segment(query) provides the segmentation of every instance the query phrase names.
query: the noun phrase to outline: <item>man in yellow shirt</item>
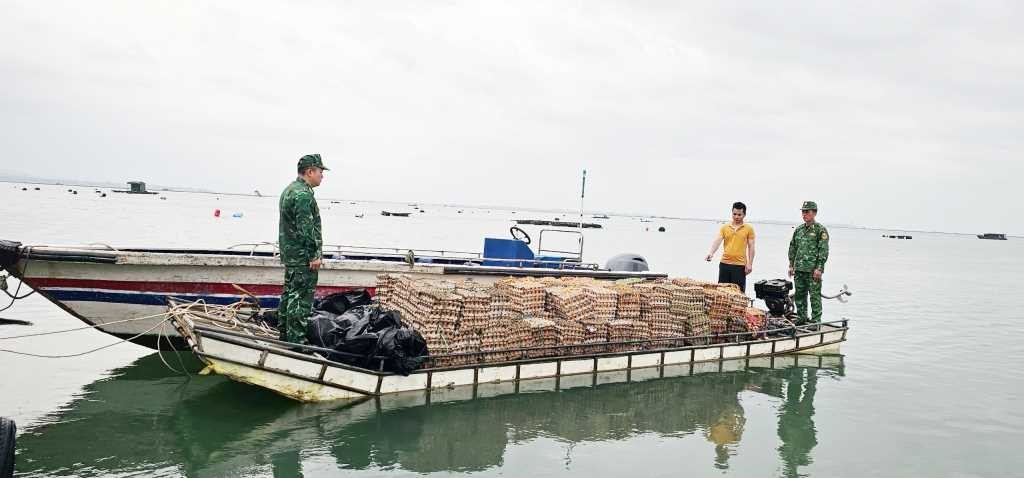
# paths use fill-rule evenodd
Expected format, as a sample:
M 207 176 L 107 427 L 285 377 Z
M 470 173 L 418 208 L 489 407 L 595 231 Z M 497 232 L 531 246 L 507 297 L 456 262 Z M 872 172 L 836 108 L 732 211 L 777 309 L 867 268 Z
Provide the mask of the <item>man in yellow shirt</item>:
M 751 274 L 755 250 L 755 233 L 753 227 L 744 222 L 747 207 L 741 202 L 735 202 L 732 208 L 732 222 L 721 227 L 705 260 L 710 262 L 720 245 L 724 242 L 723 253 L 719 269 L 719 283 L 735 283 L 745 292 L 746 275 Z

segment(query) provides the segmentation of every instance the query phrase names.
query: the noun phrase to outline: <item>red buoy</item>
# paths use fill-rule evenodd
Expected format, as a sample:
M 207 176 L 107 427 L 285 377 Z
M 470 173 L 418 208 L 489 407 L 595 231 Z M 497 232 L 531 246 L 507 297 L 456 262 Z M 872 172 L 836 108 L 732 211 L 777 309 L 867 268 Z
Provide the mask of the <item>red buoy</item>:
M 219 218 L 221 214 L 221 210 L 219 209 L 215 209 L 214 212 L 214 217 Z

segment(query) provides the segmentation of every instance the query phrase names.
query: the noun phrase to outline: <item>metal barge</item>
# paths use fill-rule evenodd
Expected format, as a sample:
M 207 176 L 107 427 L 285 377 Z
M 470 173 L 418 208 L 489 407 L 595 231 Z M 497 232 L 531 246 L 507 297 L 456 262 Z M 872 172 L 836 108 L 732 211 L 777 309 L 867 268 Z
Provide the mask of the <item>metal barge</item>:
M 425 394 L 429 398 L 432 394 L 459 395 L 465 398 L 596 385 L 605 383 L 637 381 L 715 371 L 734 370 L 756 361 L 764 361 L 768 367 L 780 355 L 799 353 L 839 352 L 839 345 L 847 339 L 848 321 L 844 320 L 764 331 L 755 338 L 748 333 L 719 334 L 714 336 L 661 338 L 650 340 L 533 348 L 431 356 L 424 367 L 405 376 L 383 371 L 383 356 L 378 371 L 327 360 L 315 354 L 333 351 L 309 346 L 301 346 L 313 355 L 293 351 L 297 345 L 276 340 L 274 333 L 253 325 L 226 317 L 222 309 L 213 309 L 203 304 L 188 304 L 170 307 L 169 320 L 191 349 L 207 367 L 206 371 L 224 375 L 234 380 L 262 387 L 296 400 L 308 402 L 364 398 L 402 393 Z M 496 362 L 483 361 L 487 353 L 500 353 L 506 357 L 518 355 L 523 358 Z M 463 359 L 464 365 L 438 366 L 453 358 Z M 538 351 L 551 352 L 551 356 L 532 358 Z M 718 342 L 705 345 L 678 345 L 701 341 Z

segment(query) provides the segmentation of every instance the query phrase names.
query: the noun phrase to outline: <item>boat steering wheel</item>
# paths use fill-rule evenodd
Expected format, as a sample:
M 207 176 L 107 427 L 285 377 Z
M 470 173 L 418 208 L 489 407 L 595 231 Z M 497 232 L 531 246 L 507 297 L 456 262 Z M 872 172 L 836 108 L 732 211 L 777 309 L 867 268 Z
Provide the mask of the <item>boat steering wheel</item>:
M 510 233 L 513 239 L 521 241 L 528 245 L 531 243 L 531 239 L 529 235 L 522 229 L 516 226 L 512 226 L 510 229 Z

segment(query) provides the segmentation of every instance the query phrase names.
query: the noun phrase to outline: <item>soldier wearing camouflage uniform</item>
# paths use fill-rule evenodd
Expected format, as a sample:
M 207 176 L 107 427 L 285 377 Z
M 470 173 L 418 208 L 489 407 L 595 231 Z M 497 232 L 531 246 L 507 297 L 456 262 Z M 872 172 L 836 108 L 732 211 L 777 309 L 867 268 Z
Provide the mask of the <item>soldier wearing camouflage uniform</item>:
M 795 303 L 800 323 L 808 323 L 808 294 L 812 311 L 811 322 L 820 323 L 822 315 L 822 306 L 821 295 L 822 277 L 829 250 L 829 237 L 826 228 L 815 220 L 818 206 L 812 201 L 805 201 L 801 208 L 804 223 L 796 228 L 789 246 L 789 275 L 794 277 L 795 293 Z
M 280 258 L 285 268 L 284 286 L 278 311 L 279 325 L 282 340 L 305 345 L 306 322 L 311 312 L 315 289 L 318 279 L 318 270 L 321 266 L 322 246 L 321 220 L 318 207 L 314 197 L 313 188 L 321 184 L 324 168 L 320 154 L 304 155 L 298 162 L 298 177 L 283 190 L 279 203 L 279 240 Z

